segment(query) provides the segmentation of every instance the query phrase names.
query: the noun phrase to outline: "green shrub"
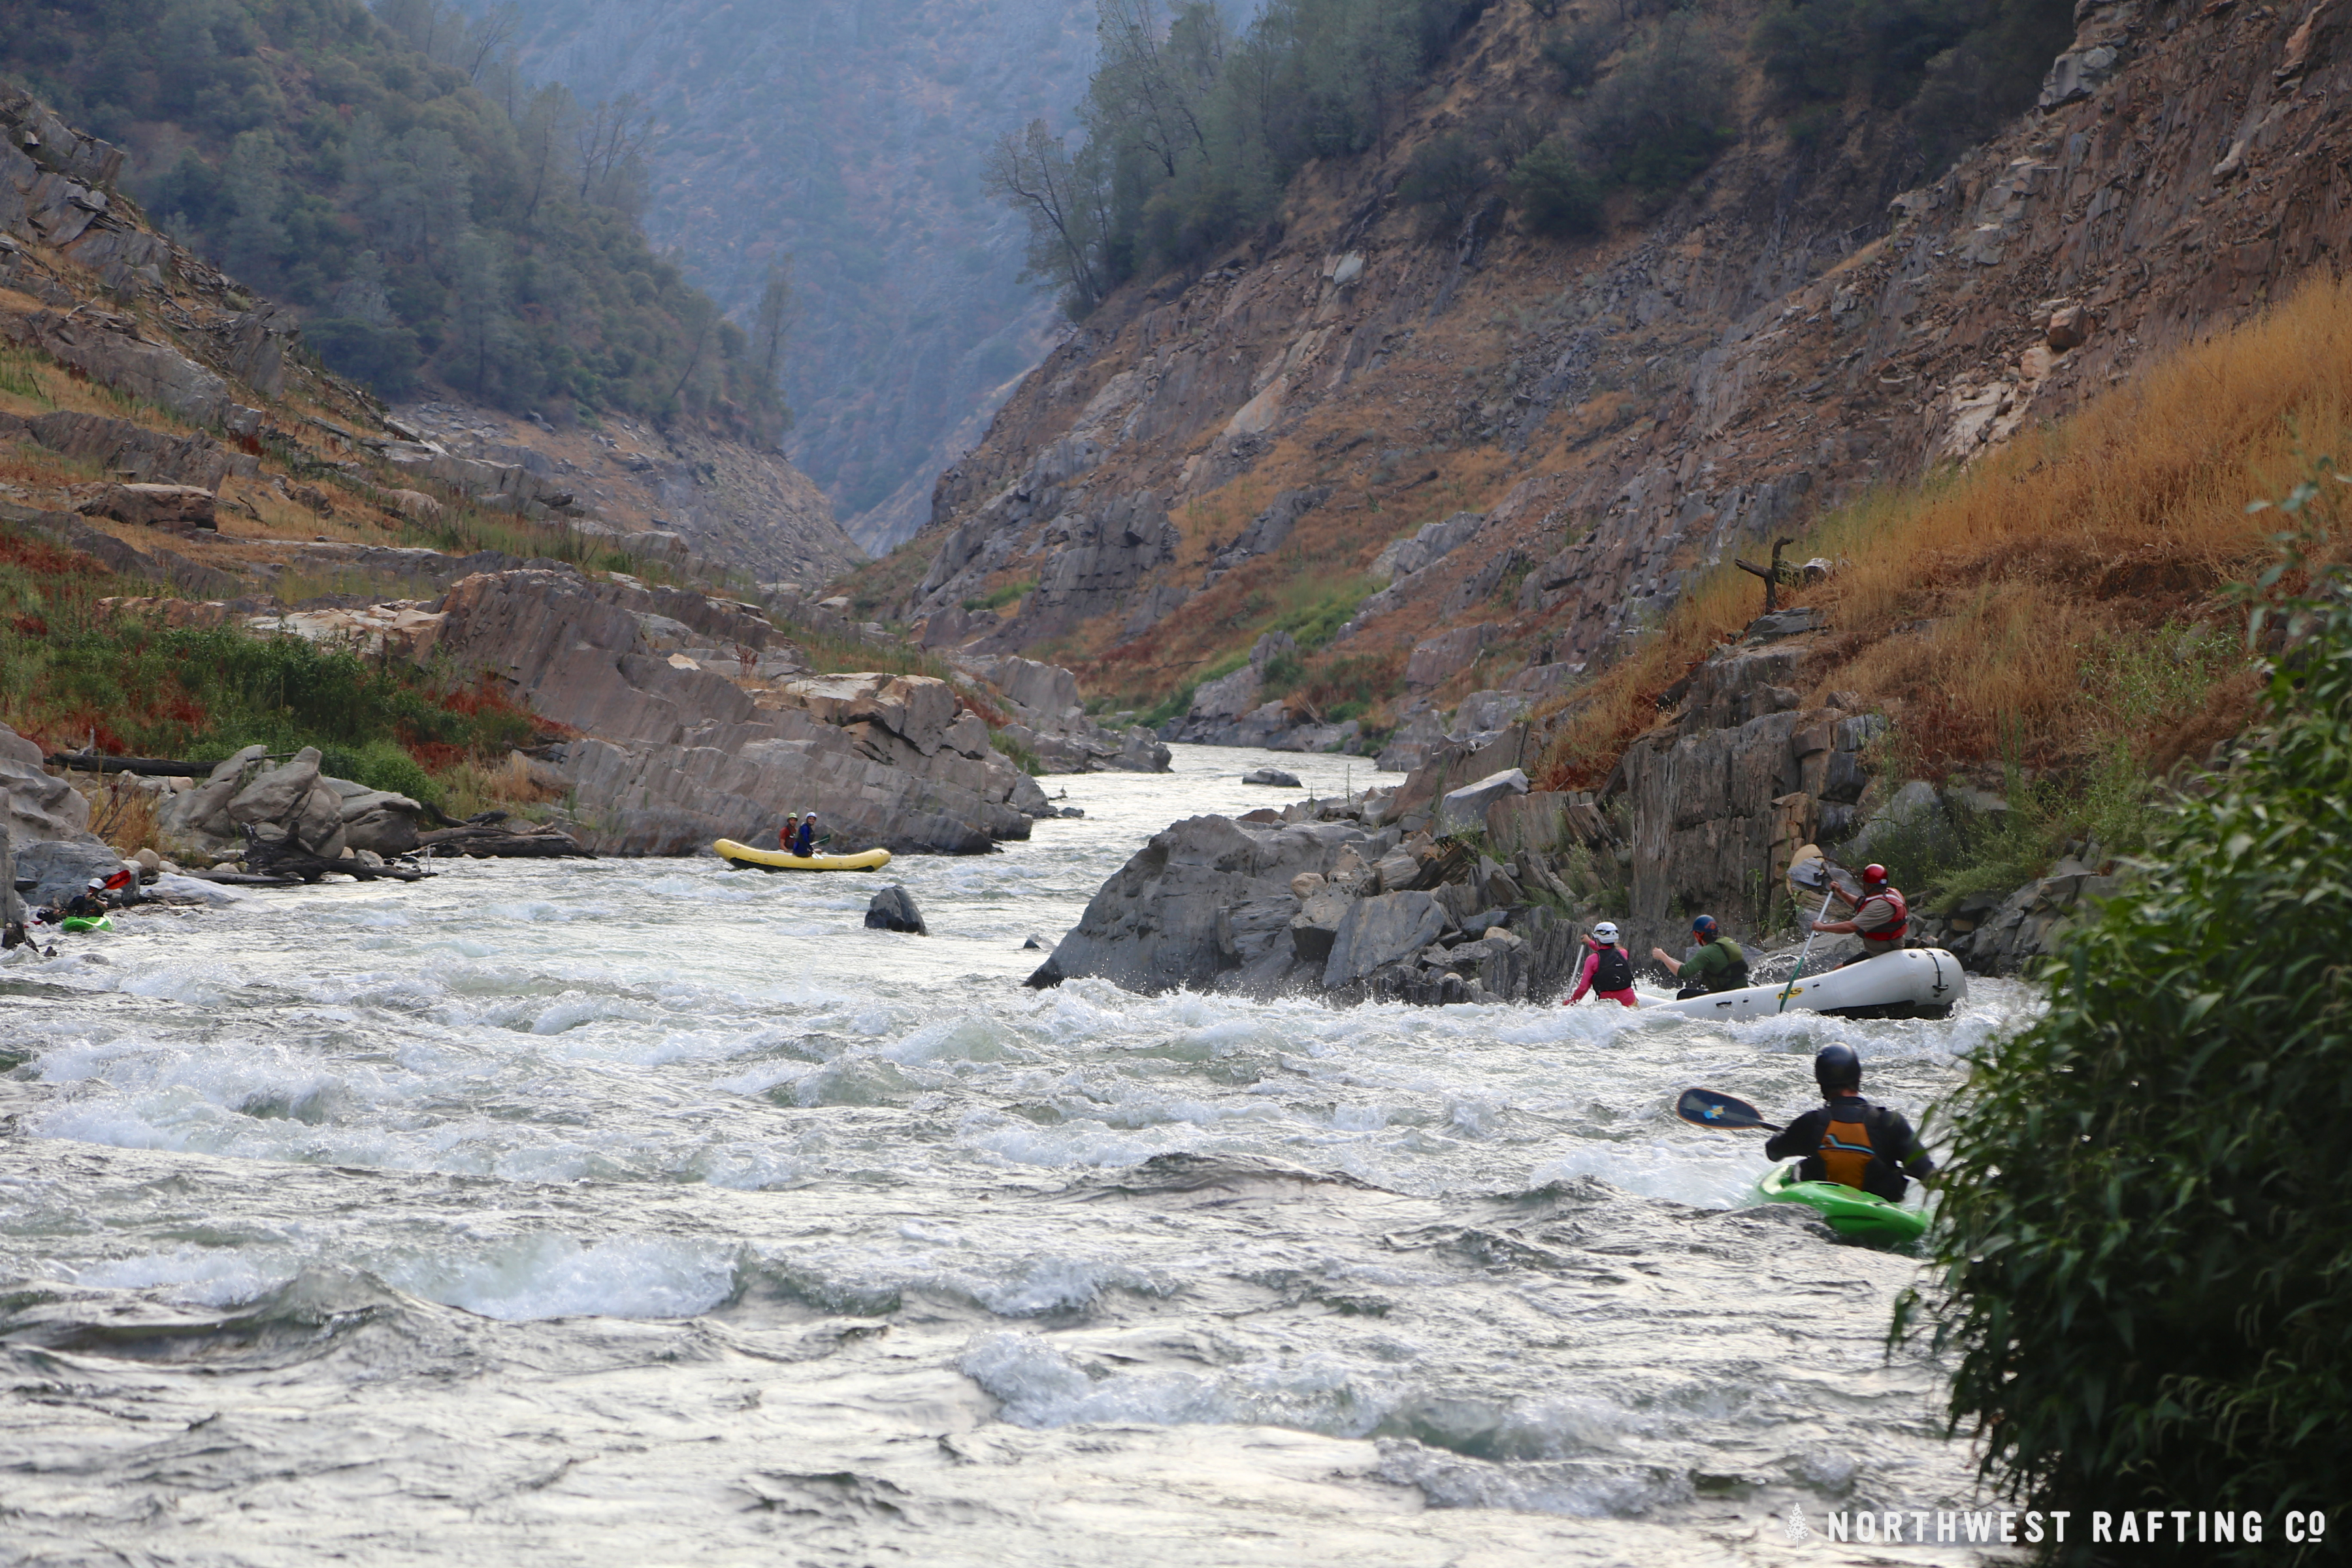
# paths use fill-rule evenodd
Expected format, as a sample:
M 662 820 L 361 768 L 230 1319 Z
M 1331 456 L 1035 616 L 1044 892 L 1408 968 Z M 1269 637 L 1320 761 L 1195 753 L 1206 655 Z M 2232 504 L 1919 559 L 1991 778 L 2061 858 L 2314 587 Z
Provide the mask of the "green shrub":
M 1197 682 L 1177 689 L 1162 700 L 1140 714 L 1134 722 L 1156 731 L 1160 726 L 1187 715 L 1197 689 Z
M 989 734 L 992 746 L 1032 776 L 1043 775 L 1046 770 L 1043 760 L 1033 748 L 1000 731 L 992 729 Z
M 388 739 L 378 739 L 356 748 L 332 747 L 321 751 L 321 771 L 331 776 L 343 778 L 377 789 L 398 793 L 417 800 L 438 805 L 444 796 L 441 788 L 406 749 Z
M 1859 94 L 1884 110 L 1903 109 L 1931 172 L 1942 169 L 1959 148 L 1989 132 L 2032 103 L 2052 58 L 2073 37 L 2073 6 L 2058 0 L 1774 0 L 1749 33 L 1750 53 L 1782 102 L 1792 107 L 1841 101 Z
M 1560 89 L 1570 97 L 1581 95 L 1591 88 L 1608 52 L 1608 43 L 1599 30 L 1573 26 L 1550 32 L 1540 47 L 1541 58 L 1558 71 Z
M 1465 132 L 1446 132 L 1414 149 L 1399 184 L 1399 195 L 1403 201 L 1426 209 L 1442 224 L 1459 224 L 1491 179 L 1485 157 L 1474 141 Z
M 1276 655 L 1268 660 L 1262 673 L 1263 690 L 1267 698 L 1278 698 L 1287 694 L 1300 684 L 1307 673 L 1305 660 L 1297 652 L 1285 652 Z
M 1550 137 L 1514 165 L 1507 184 L 1511 200 L 1530 232 L 1556 237 L 1584 236 L 1598 233 L 1601 226 L 1601 194 L 1599 182 L 1580 164 L 1561 139 Z
M 2180 809 L 2143 876 L 2067 940 L 2051 973 L 2051 1009 L 2041 1024 L 1979 1058 L 1957 1116 L 1934 1251 L 1941 1289 L 1901 1304 L 1895 1331 L 1931 1318 L 1938 1347 L 1958 1353 L 1948 1406 L 1955 1426 L 1974 1426 L 1987 1479 L 2045 1509 L 2179 1507 L 2263 1510 L 2274 1533 L 2263 1546 L 2161 1544 L 2137 1550 L 2136 1561 L 2309 1561 L 2317 1549 L 2280 1548 L 2280 1510 L 2341 1506 L 2352 1484 L 2352 1174 L 2322 1120 L 2352 1091 L 2352 588 L 2341 568 L 2315 573 L 2309 596 L 2286 603 L 2288 649 L 2274 661 L 2265 699 L 2269 728 L 2216 795 Z
M 1592 92 L 1585 121 L 1585 137 L 1601 160 L 1611 182 L 1654 193 L 1675 190 L 1705 170 L 1731 138 L 1722 118 L 1730 100 L 1734 64 L 1706 27 L 1677 15 L 1663 21 L 1646 40 L 1626 53 L 1615 71 Z
M 999 609 L 1024 597 L 1034 589 L 1036 584 L 1033 578 L 1002 585 L 985 595 L 966 598 L 961 606 L 967 612 Z

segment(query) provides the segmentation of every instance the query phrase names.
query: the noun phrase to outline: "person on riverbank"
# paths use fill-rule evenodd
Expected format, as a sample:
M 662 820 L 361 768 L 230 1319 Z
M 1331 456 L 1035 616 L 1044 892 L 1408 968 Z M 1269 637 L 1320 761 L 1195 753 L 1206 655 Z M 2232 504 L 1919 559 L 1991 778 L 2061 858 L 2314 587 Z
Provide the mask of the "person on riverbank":
M 1619 930 L 1613 922 L 1602 921 L 1585 940 L 1587 951 L 1574 992 L 1564 1005 L 1573 1005 L 1590 991 L 1629 1008 L 1640 1006 L 1634 989 L 1632 958 L 1621 943 Z
M 1831 894 L 1853 910 L 1849 918 L 1836 921 L 1815 921 L 1811 929 L 1823 934 L 1854 933 L 1861 937 L 1864 951 L 1845 961 L 1847 964 L 1863 962 L 1902 948 L 1907 931 L 1907 905 L 1901 891 L 1891 884 L 1885 868 L 1874 863 L 1864 867 L 1860 875 L 1861 897 L 1857 900 L 1832 883 Z
M 794 852 L 802 858 L 810 857 L 814 852 L 816 837 L 816 813 L 811 812 L 802 819 L 797 835 Z
M 1749 984 L 1749 967 L 1743 948 L 1720 933 L 1713 916 L 1699 915 L 1693 922 L 1692 932 L 1699 945 L 1684 960 L 1675 960 L 1660 948 L 1654 948 L 1652 957 L 1683 983 L 1677 999 L 1739 989 Z
M 1801 1157 L 1800 1180 L 1836 1182 L 1899 1204 L 1907 1189 L 1906 1175 L 1930 1186 L 1936 1168 L 1906 1119 L 1891 1109 L 1872 1104 L 1860 1096 L 1861 1065 L 1857 1054 L 1848 1046 L 1832 1043 L 1816 1054 L 1815 1075 L 1826 1104 L 1801 1114 L 1766 1143 L 1765 1153 L 1772 1161 Z

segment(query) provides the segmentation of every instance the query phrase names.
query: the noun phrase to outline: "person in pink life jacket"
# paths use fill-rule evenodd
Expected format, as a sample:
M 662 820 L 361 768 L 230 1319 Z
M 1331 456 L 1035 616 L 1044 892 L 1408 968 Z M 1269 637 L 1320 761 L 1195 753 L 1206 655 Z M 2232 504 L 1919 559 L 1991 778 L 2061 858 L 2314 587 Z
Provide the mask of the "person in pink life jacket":
M 1619 931 L 1613 922 L 1602 921 L 1584 942 L 1588 949 L 1575 990 L 1564 1006 L 1580 1000 L 1588 990 L 1628 1007 L 1638 1007 L 1630 957 L 1619 942 Z

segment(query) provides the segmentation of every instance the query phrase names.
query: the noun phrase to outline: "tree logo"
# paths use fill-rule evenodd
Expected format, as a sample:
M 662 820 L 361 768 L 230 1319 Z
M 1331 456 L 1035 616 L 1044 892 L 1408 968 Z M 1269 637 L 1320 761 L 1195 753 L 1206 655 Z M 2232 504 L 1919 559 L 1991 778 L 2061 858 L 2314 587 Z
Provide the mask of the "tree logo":
M 1800 1504 L 1792 1503 L 1784 1523 L 1785 1536 L 1790 1544 L 1801 1544 L 1810 1539 L 1812 1533 Z

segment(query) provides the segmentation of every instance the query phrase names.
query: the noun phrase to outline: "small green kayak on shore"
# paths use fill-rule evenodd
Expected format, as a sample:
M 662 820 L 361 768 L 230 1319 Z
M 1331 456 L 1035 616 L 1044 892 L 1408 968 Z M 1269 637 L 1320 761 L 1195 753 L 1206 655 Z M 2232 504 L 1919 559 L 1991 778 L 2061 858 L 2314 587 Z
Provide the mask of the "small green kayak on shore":
M 1798 1160 L 1780 1163 L 1759 1182 L 1756 1193 L 1763 1200 L 1801 1203 L 1815 1208 L 1840 1235 L 1880 1245 L 1897 1245 L 1917 1239 L 1928 1227 L 1928 1216 L 1923 1210 L 1901 1206 L 1876 1195 L 1835 1183 L 1797 1180 Z
M 114 928 L 109 916 L 94 917 L 69 917 L 59 922 L 60 931 L 70 933 L 82 932 L 92 931 L 112 931 Z

